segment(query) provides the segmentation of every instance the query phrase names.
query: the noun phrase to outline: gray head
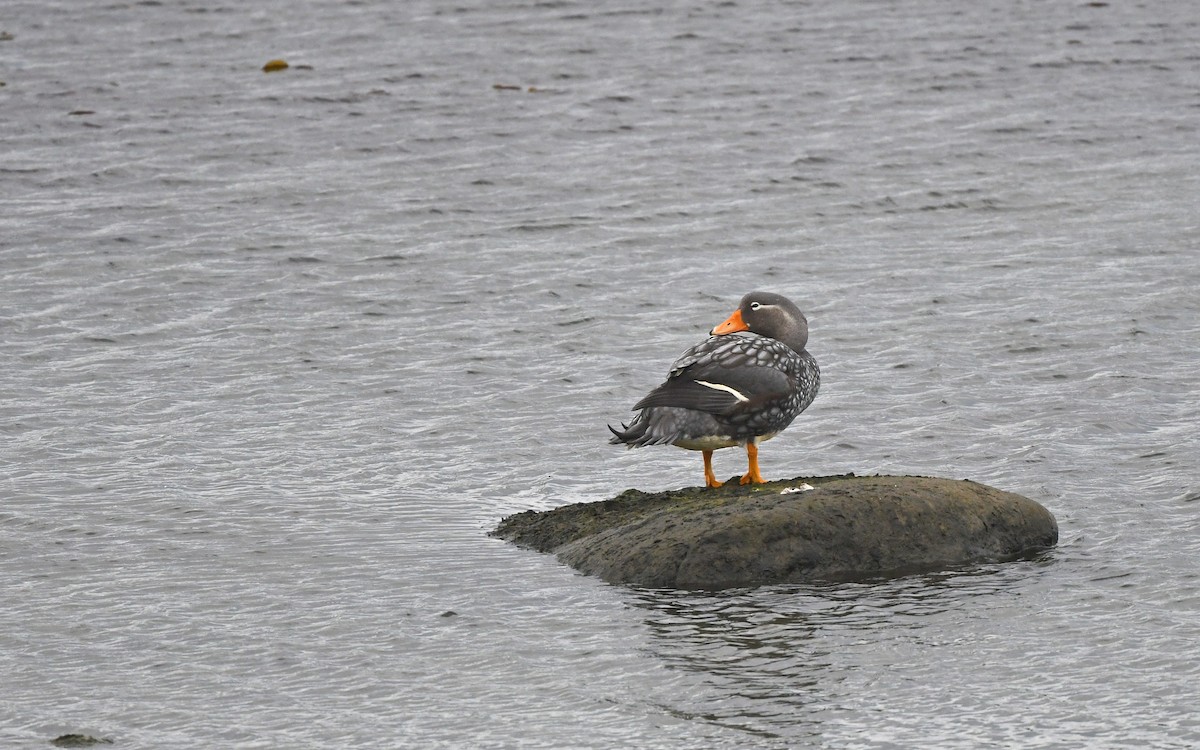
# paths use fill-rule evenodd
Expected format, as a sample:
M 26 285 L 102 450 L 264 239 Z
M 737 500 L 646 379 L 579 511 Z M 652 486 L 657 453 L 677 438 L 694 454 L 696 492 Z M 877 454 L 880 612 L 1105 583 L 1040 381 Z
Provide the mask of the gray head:
M 722 335 L 739 331 L 748 331 L 778 340 L 798 352 L 804 351 L 808 338 L 808 324 L 805 316 L 794 303 L 779 294 L 756 291 L 748 294 L 742 299 L 737 310 L 725 321 L 710 331 L 714 335 Z

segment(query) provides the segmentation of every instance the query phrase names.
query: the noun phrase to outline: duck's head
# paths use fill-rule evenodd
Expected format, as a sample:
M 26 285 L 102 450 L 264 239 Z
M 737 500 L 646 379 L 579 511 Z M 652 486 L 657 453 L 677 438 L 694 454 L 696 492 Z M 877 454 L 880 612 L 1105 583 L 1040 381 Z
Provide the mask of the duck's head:
M 807 319 L 797 306 L 788 299 L 778 294 L 756 291 L 746 295 L 741 301 L 738 308 L 723 322 L 711 330 L 711 335 L 723 335 L 741 331 L 747 331 L 778 340 L 798 352 L 804 351 L 808 338 L 808 326 Z

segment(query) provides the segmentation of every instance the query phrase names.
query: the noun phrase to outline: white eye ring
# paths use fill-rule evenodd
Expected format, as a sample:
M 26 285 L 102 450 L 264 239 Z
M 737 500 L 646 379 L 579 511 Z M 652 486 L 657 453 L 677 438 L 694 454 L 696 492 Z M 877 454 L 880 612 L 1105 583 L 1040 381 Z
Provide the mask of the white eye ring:
M 756 302 L 752 302 L 750 306 L 750 309 L 756 311 L 763 307 L 762 303 Z

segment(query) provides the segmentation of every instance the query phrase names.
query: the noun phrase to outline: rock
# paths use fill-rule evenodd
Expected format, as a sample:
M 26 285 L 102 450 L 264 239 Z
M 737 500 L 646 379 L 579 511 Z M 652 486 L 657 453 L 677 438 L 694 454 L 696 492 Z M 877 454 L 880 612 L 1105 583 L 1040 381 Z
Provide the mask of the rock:
M 977 563 L 1014 560 L 1054 546 L 1059 538 L 1056 520 L 1044 507 L 1030 499 L 970 481 L 908 476 L 850 476 L 808 477 L 741 488 L 735 480 L 718 489 L 693 488 L 650 494 L 631 489 L 610 500 L 570 505 L 543 512 L 528 511 L 505 518 L 491 534 L 527 548 L 556 554 L 559 559 L 583 572 L 611 582 L 686 589 L 715 589 L 790 582 L 851 580 L 894 576 Z M 807 482 L 813 489 L 796 491 Z
M 57 747 L 71 748 L 90 747 L 99 744 L 113 744 L 113 740 L 106 738 L 97 738 L 89 735 L 77 734 L 66 734 L 58 737 L 51 741 L 51 744 Z

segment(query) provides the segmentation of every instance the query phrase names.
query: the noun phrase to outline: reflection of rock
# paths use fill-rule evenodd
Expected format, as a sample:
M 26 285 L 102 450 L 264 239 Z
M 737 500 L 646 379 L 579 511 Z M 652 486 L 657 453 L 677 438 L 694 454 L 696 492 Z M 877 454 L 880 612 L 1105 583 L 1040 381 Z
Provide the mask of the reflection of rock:
M 932 570 L 974 562 L 1010 560 L 1054 545 L 1059 537 L 1056 521 L 1044 507 L 1030 499 L 969 481 L 899 476 L 856 477 L 850 475 L 797 479 L 747 487 L 732 482 L 719 489 L 694 488 L 651 494 L 630 490 L 611 500 L 566 506 L 543 512 L 530 511 L 505 518 L 492 534 L 524 547 L 557 554 L 561 561 L 611 582 L 680 588 L 718 588 L 801 581 L 861 579 Z M 816 486 L 813 490 L 787 492 L 806 482 Z

